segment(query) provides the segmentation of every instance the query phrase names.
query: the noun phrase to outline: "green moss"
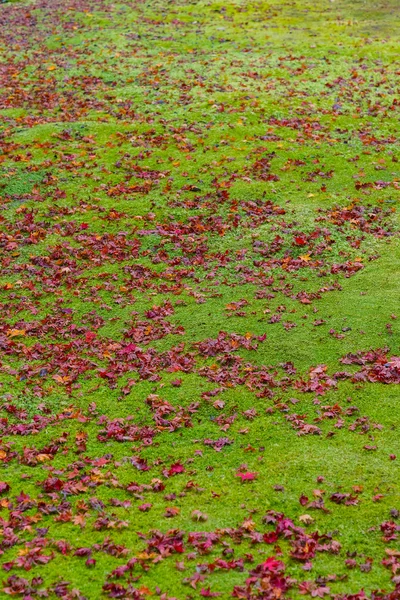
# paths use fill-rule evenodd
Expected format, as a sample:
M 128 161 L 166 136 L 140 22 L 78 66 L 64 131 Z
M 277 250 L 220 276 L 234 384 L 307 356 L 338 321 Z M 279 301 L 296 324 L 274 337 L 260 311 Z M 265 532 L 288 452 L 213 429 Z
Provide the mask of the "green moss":
M 249 2 L 167 1 L 35 4 L 25 1 L 1 8 L 1 27 L 15 41 L 1 47 L 1 63 L 11 68 L 1 79 L 0 282 L 0 381 L 2 444 L 16 454 L 1 464 L 1 479 L 12 486 L 1 503 L 3 519 L 9 519 L 21 491 L 38 501 L 57 505 L 54 514 L 32 507 L 22 514 L 34 519 L 17 531 L 19 542 L 3 548 L 3 562 L 15 561 L 44 527 L 54 559 L 27 572 L 15 565 L 3 576 L 42 576 L 44 588 L 63 578 L 86 599 L 100 598 L 111 571 L 134 556 L 145 562 L 132 573 L 144 596 L 160 592 L 176 598 L 199 598 L 202 586 L 229 598 L 235 585 L 243 586 L 251 568 L 273 554 L 285 562 L 286 574 L 301 581 L 326 578 L 333 595 L 394 589 L 390 571 L 382 563 L 386 548 L 396 549 L 398 541 L 383 541 L 380 526 L 398 506 L 399 488 L 399 438 L 399 385 L 337 378 L 337 384 L 318 397 L 299 389 L 312 368 L 324 364 L 330 377 L 337 371 L 356 372 L 361 367 L 340 362 L 345 354 L 387 347 L 387 358 L 399 355 L 400 339 L 398 312 L 400 252 L 398 238 L 399 125 L 397 111 L 399 9 L 395 0 L 373 4 L 362 1 Z M 278 545 L 253 544 L 248 537 L 226 541 L 236 558 L 254 554 L 244 571 L 216 569 L 194 588 L 183 580 L 223 555 L 221 545 L 203 555 L 188 548 L 161 561 L 144 555 L 146 544 L 138 535 L 155 529 L 218 532 L 253 520 L 257 531 L 269 530 L 261 520 L 267 510 L 279 511 L 309 532 L 329 533 L 342 545 L 337 554 L 318 551 L 309 573 L 290 554 L 290 541 L 279 538 Z M 240 376 L 234 378 L 234 360 L 219 353 L 205 357 L 196 345 L 223 332 L 266 337 L 256 348 L 231 351 L 241 359 Z M 285 376 L 288 361 L 296 368 L 292 383 L 264 395 L 244 374 L 268 367 L 276 380 Z M 150 446 L 139 433 L 135 439 L 101 438 L 107 422 L 114 420 L 156 430 Z M 106 538 L 127 547 L 127 555 L 118 557 L 93 549 L 96 565 L 90 569 L 74 550 L 104 543 Z M 169 419 L 193 409 L 184 426 L 168 428 L 150 407 L 152 394 L 168 402 L 174 410 Z M 117 353 L 129 343 L 161 359 L 150 375 L 139 370 L 134 360 Z M 57 476 L 64 482 L 84 481 L 83 490 L 50 494 L 43 490 L 44 479 Z M 174 311 L 163 318 L 166 333 L 151 335 L 159 323 L 147 312 L 170 301 Z M 166 362 L 180 344 L 194 363 L 185 370 Z M 330 210 L 365 206 L 364 216 L 337 222 Z M 127 527 L 98 530 L 93 525 L 102 515 L 127 522 Z M 127 484 L 150 485 L 155 478 L 162 481 L 166 490 L 128 493 Z M 291 420 L 295 415 L 319 429 L 318 435 L 301 435 Z M 204 368 L 226 368 L 231 378 L 224 383 L 206 378 Z M 357 494 L 358 505 L 336 504 L 329 498 L 336 492 Z M 327 512 L 300 504 L 302 496 L 323 498 Z M 348 569 L 344 560 L 355 552 L 358 566 L 372 559 L 372 569 Z M 260 216 L 252 203 L 268 203 L 283 210 Z M 184 465 L 184 474 L 166 478 L 165 473 L 176 461 Z M 241 466 L 258 476 L 243 484 L 236 475 Z M 207 441 L 224 437 L 231 441 L 218 453 Z M 57 519 L 62 501 L 70 501 L 71 518 Z M 6 428 L 11 424 L 33 425 L 28 436 Z M 73 547 L 65 556 L 55 547 L 58 540 L 67 540 Z M 147 461 L 149 471 L 137 469 L 131 461 L 133 455 Z M 363 268 L 354 273 L 334 267 L 362 262 Z M 298 518 L 307 512 L 315 521 L 306 527 Z M 30 450 L 50 456 L 28 462 Z M 86 450 L 79 450 L 76 440 L 87 434 Z M 207 515 L 205 522 L 193 520 L 195 509 Z M 166 517 L 167 507 L 180 509 L 174 517 Z M 286 597 L 303 598 L 295 586 Z M 148 513 L 138 509 L 144 502 L 153 504 Z M 149 338 L 139 339 L 147 325 Z

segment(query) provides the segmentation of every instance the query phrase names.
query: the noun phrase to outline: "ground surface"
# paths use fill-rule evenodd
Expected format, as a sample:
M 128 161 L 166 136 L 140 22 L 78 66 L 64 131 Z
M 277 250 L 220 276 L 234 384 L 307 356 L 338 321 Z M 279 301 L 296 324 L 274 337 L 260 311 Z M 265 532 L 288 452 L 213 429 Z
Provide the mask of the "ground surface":
M 399 494 L 400 431 L 399 220 L 396 211 L 400 190 L 399 165 L 399 6 L 397 1 L 206 2 L 178 1 L 41 0 L 3 4 L 0 8 L 1 209 L 0 234 L 1 551 L 3 573 L 0 596 L 82 598 L 189 598 L 210 597 L 275 600 L 285 598 L 400 599 Z

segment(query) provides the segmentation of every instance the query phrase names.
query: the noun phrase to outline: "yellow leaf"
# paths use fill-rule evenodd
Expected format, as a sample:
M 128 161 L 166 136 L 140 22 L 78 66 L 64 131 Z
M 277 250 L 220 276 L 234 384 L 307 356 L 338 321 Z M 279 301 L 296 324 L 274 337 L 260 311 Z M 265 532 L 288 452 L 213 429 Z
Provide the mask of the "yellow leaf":
M 48 454 L 38 454 L 36 457 L 39 462 L 44 462 L 52 459 L 52 456 Z
M 53 378 L 56 382 L 65 384 L 66 383 L 70 382 L 70 377 L 66 376 L 54 375 Z
M 7 331 L 7 336 L 11 338 L 13 337 L 20 336 L 24 336 L 26 333 L 26 331 L 24 330 L 15 329 L 11 329 Z
M 256 525 L 254 521 L 251 519 L 249 519 L 244 521 L 241 527 L 246 530 L 248 531 L 252 531 L 254 530 Z
M 307 525 L 308 525 L 315 521 L 314 520 L 309 514 L 304 514 L 299 517 L 299 521 Z

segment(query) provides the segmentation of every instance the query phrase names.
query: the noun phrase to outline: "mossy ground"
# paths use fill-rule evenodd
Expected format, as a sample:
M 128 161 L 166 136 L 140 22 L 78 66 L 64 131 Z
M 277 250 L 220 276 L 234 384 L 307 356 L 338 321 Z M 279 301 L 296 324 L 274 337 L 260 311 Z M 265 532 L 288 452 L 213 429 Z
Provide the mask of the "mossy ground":
M 249 570 L 274 554 L 297 581 L 282 597 L 255 589 L 242 598 L 299 598 L 299 581 L 330 588 L 321 595 L 344 598 L 363 590 L 368 598 L 398 589 L 383 559 L 399 547 L 397 540 L 383 541 L 380 527 L 399 506 L 400 380 L 339 378 L 319 396 L 300 387 L 312 368 L 324 364 L 328 374 L 355 369 L 339 362 L 346 354 L 386 347 L 387 358 L 399 355 L 400 246 L 398 240 L 399 159 L 399 6 L 397 1 L 197 1 L 23 0 L 0 6 L 1 53 L 0 78 L 1 149 L 0 393 L 2 400 L 1 479 L 10 486 L 2 498 L 4 594 L 28 596 L 27 588 L 12 588 L 9 577 L 42 577 L 39 587 L 55 598 L 59 579 L 70 583 L 63 597 L 101 598 L 112 570 L 137 556 L 132 590 L 122 590 L 119 597 L 147 597 L 157 593 L 181 599 L 216 593 L 228 599 L 235 586 L 244 586 Z M 220 558 L 223 545 L 204 556 L 195 551 L 155 559 L 137 533 L 176 528 L 182 532 L 236 530 L 235 559 L 253 553 L 243 569 L 205 571 L 197 566 Z M 248 532 L 269 530 L 261 519 L 268 510 L 279 511 L 307 532 L 328 533 L 342 545 L 339 552 L 317 552 L 310 571 L 290 554 L 290 541 L 280 539 L 275 545 L 251 542 Z M 108 421 L 128 418 L 139 427 L 153 428 L 153 444 L 147 444 L 144 434 L 103 441 L 98 437 Z M 241 346 L 206 356 L 194 344 L 217 338 L 221 331 L 253 339 L 256 349 Z M 175 428 L 157 424 L 149 395 L 168 401 L 180 418 L 193 402 L 198 410 Z M 280 365 L 291 362 L 298 371 L 281 387 L 251 384 L 247 374 L 269 365 L 276 381 L 285 375 Z M 288 418 L 296 414 L 320 428 L 319 435 L 299 435 Z M 128 493 L 128 483 L 148 484 L 159 478 L 166 489 L 161 492 Z M 117 557 L 92 547 L 107 538 L 126 547 L 126 555 Z M 17 559 L 39 546 L 48 563 L 19 565 Z M 329 497 L 356 489 L 357 505 L 335 504 Z M 328 512 L 301 505 L 299 497 L 324 498 Z M 203 441 L 223 437 L 233 441 L 218 452 Z M 97 564 L 87 565 L 76 549 L 88 547 Z M 114 522 L 99 531 L 93 526 L 99 514 Z M 257 478 L 243 482 L 236 476 L 242 465 Z M 63 489 L 46 490 L 45 478 L 58 478 Z M 29 494 L 33 506 L 22 511 L 19 493 Z M 163 307 L 172 305 L 165 316 L 151 316 L 152 307 Z M 131 457 L 144 459 L 150 470 L 137 470 Z M 178 462 L 185 472 L 168 477 L 168 469 Z M 197 573 L 205 576 L 197 585 L 183 581 Z M 63 555 L 56 543 L 61 539 L 72 545 Z M 334 419 L 323 415 L 326 406 L 338 408 Z M 218 368 L 227 372 L 227 379 L 211 380 Z M 298 519 L 307 512 L 314 520 L 307 526 Z M 64 486 L 84 479 L 78 492 Z M 194 520 L 195 509 L 208 516 L 204 522 Z M 27 460 L 26 448 L 42 449 Z M 137 509 L 143 502 L 153 504 L 148 512 Z M 142 348 L 138 359 L 129 344 Z M 43 512 L 40 502 L 57 507 Z M 365 421 L 352 431 L 356 417 Z M 18 538 L 8 543 L 10 528 Z M 114 498 L 132 505 L 115 506 Z M 167 507 L 179 510 L 166 518 Z M 354 557 L 355 569 L 344 561 Z M 86 435 L 83 447 L 75 439 Z

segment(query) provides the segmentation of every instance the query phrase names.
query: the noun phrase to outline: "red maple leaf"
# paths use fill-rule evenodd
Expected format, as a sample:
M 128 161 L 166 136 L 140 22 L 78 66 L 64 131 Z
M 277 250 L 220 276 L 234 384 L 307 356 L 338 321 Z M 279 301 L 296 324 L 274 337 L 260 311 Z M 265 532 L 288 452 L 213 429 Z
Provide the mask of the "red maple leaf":
M 247 481 L 251 481 L 256 479 L 258 475 L 259 474 L 255 472 L 251 472 L 247 471 L 248 472 L 242 472 L 236 473 L 236 477 L 237 477 L 241 478 L 242 482 Z

